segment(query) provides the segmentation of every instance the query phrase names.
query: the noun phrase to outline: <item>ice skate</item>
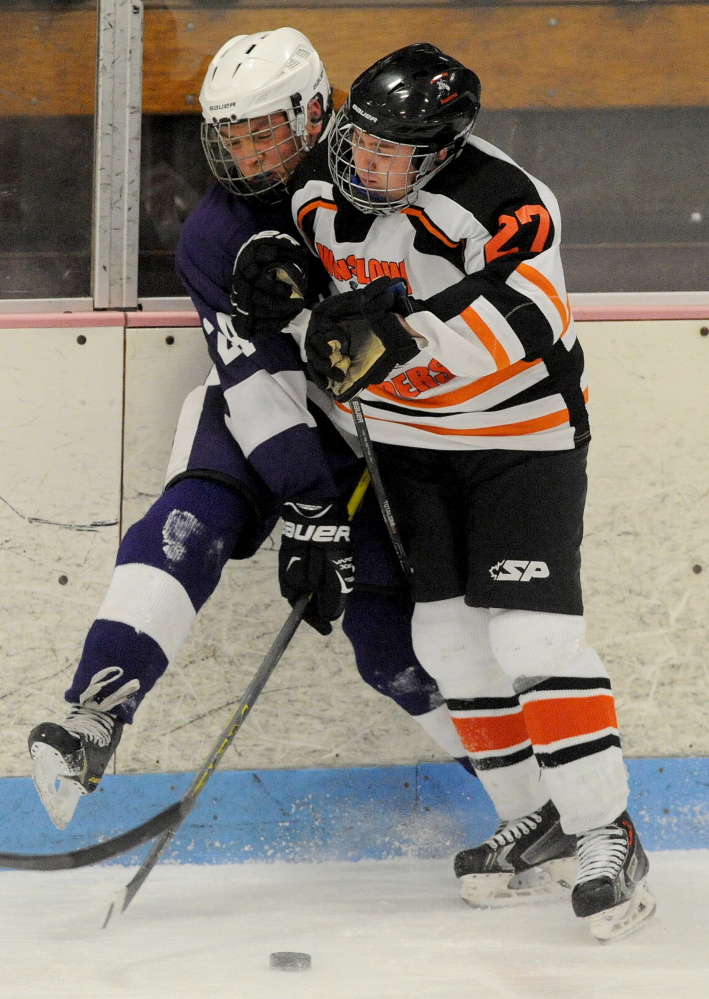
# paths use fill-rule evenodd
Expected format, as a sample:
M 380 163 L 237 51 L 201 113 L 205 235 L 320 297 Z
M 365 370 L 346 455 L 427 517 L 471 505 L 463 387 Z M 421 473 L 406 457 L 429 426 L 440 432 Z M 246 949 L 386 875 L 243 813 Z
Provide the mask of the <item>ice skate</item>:
M 139 689 L 139 680 L 131 680 L 98 703 L 95 698 L 102 688 L 119 678 L 123 671 L 117 667 L 102 670 L 94 675 L 87 689 L 62 723 L 45 722 L 35 727 L 29 735 L 28 744 L 33 761 L 33 780 L 40 797 L 54 825 L 61 830 L 71 821 L 80 796 L 94 791 L 99 784 L 107 765 L 121 738 L 123 722 L 110 711 L 127 700 Z
M 501 822 L 493 836 L 478 846 L 458 853 L 454 862 L 455 875 L 461 880 L 461 897 L 472 906 L 484 908 L 536 903 L 565 899 L 569 897 L 576 867 L 576 838 L 565 834 L 561 828 L 558 811 L 550 800 L 537 811 L 518 819 Z
M 579 834 L 578 839 L 579 868 L 572 894 L 573 910 L 578 917 L 587 919 L 592 935 L 601 942 L 618 939 L 633 932 L 655 912 L 656 904 L 646 885 L 649 862 L 637 835 L 633 822 L 626 811 L 619 818 L 608 825 Z

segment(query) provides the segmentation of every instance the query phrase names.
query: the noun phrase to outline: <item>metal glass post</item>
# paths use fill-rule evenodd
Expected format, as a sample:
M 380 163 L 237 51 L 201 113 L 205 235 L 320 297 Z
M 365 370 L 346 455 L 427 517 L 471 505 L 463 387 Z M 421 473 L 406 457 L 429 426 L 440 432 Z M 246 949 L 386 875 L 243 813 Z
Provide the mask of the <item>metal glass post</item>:
M 93 228 L 92 286 L 94 309 L 137 308 L 138 288 L 138 228 L 139 220 L 143 7 L 143 0 L 99 0 L 96 90 Z

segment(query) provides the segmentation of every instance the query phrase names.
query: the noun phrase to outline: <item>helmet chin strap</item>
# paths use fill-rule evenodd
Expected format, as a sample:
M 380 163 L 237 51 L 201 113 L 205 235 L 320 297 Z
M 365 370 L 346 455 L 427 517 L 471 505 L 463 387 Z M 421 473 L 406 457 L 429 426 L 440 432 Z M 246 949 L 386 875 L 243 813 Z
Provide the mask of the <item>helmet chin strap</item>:
M 379 202 L 383 204 L 387 204 L 387 198 L 385 193 L 375 191 L 365 186 L 354 170 L 352 170 L 351 181 L 352 187 L 359 190 L 363 196 L 372 201 Z

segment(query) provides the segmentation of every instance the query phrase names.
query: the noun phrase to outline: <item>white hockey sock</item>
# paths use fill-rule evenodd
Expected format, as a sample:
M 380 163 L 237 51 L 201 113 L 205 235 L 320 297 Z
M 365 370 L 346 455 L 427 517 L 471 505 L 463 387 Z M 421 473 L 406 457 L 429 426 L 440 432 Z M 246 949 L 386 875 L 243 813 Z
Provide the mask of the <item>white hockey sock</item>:
M 442 704 L 430 711 L 419 715 L 409 715 L 413 720 L 417 722 L 435 743 L 448 754 L 457 759 L 465 757 L 467 752 L 461 741 L 446 704 Z
M 158 644 L 169 662 L 173 660 L 185 640 L 196 617 L 196 613 L 189 596 L 183 586 L 170 574 L 158 568 L 140 563 L 129 563 L 115 567 L 109 588 L 96 618 L 120 622 L 146 634 Z
M 511 682 L 500 668 L 491 650 L 488 633 L 489 613 L 486 609 L 466 607 L 462 597 L 416 605 L 412 622 L 412 635 L 415 652 L 424 667 L 436 680 L 449 708 L 454 724 L 483 785 L 502 819 L 518 818 L 535 810 L 547 801 L 549 797 L 525 732 L 523 719 Z
M 475 759 L 471 757 L 476 773 L 492 802 L 501 820 L 512 820 L 529 814 L 537 810 L 548 801 L 551 796 L 545 780 L 545 775 L 540 769 L 534 756 L 532 755 L 520 762 L 500 769 L 483 770 L 477 769 Z
M 517 691 L 536 756 L 543 770 L 545 784 L 560 814 L 562 827 L 566 833 L 577 833 L 612 821 L 627 808 L 628 790 L 627 773 L 623 760 L 610 680 L 598 656 L 585 640 L 585 624 L 581 616 L 526 611 L 492 610 L 491 615 L 491 643 L 498 660 L 510 677 Z
M 609 747 L 600 753 L 556 767 L 544 769 L 544 782 L 560 814 L 562 829 L 569 834 L 576 834 L 611 823 L 626 809 L 629 795 L 627 770 L 619 747 Z

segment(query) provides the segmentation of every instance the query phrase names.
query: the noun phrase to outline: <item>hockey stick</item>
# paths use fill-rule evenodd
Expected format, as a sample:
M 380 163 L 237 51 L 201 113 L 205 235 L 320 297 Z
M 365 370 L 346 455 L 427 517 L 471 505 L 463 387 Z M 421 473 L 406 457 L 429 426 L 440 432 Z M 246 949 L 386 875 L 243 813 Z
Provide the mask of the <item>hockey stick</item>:
M 135 896 L 184 820 L 194 807 L 198 797 L 256 701 L 289 644 L 301 622 L 309 600 L 309 595 L 304 595 L 296 601 L 289 615 L 244 694 L 241 701 L 217 739 L 208 756 L 179 803 L 179 810 L 176 821 L 166 829 L 154 844 L 138 871 L 129 883 L 117 892 L 110 906 L 103 924 L 105 929 L 114 914 L 122 914 Z M 351 520 L 362 501 L 370 480 L 370 473 L 365 469 L 348 503 L 348 515 Z
M 56 854 L 20 854 L 0 852 L 0 868 L 47 871 L 76 868 L 101 862 L 133 849 L 159 834 L 179 820 L 181 802 L 178 801 L 139 826 L 101 843 L 67 852 Z
M 413 569 L 406 553 L 385 489 L 379 470 L 378 463 L 366 423 L 360 400 L 355 396 L 350 400 L 350 404 L 358 438 L 363 455 L 391 542 L 394 548 L 405 578 L 409 580 L 413 574 Z

